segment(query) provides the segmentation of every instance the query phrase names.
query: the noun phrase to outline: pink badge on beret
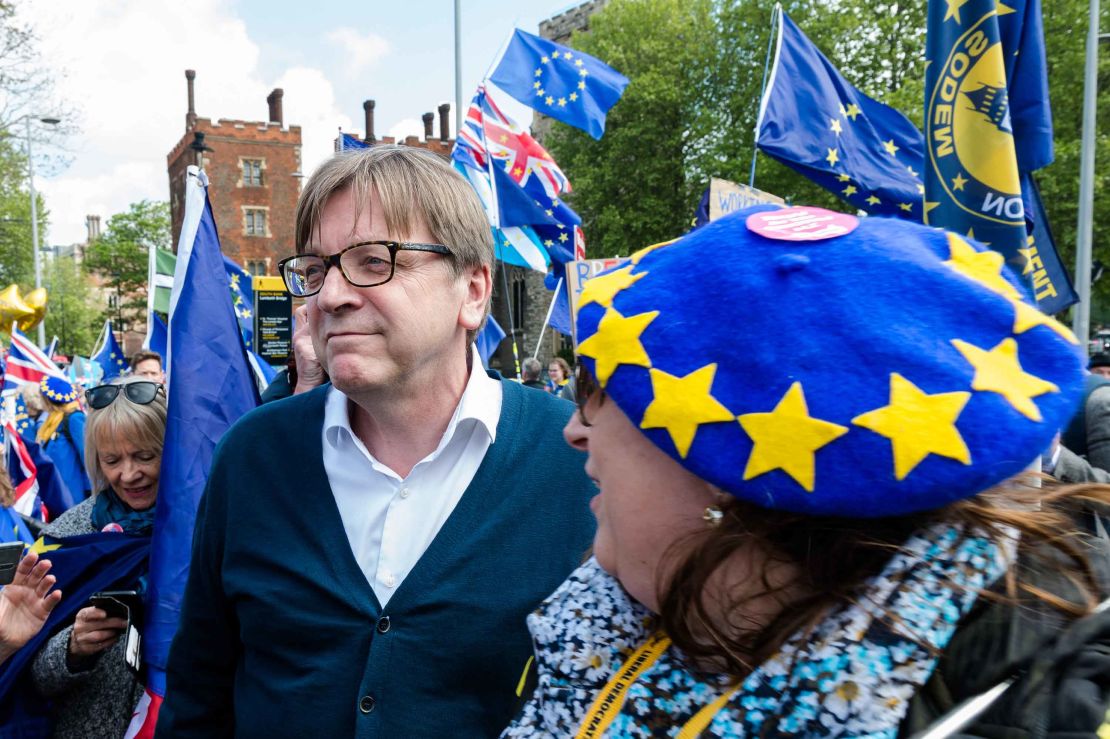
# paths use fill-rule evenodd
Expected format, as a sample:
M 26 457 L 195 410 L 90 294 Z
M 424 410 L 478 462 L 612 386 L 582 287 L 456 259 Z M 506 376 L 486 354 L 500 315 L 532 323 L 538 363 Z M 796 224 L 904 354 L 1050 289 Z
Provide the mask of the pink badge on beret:
M 797 206 L 776 210 L 758 212 L 747 217 L 746 224 L 749 230 L 766 238 L 791 242 L 817 241 L 835 238 L 849 234 L 857 228 L 859 221 L 855 216 L 835 212 L 815 207 Z

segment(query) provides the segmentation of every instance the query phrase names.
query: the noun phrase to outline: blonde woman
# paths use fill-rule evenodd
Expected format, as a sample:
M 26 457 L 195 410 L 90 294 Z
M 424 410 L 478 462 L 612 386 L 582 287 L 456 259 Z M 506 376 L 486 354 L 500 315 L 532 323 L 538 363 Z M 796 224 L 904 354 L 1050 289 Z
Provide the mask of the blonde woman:
M 103 531 L 116 531 L 137 536 L 150 536 L 153 526 L 167 408 L 163 385 L 133 376 L 86 390 L 89 413 L 85 433 L 85 465 L 95 491 L 93 497 L 71 509 L 45 528 L 43 532 L 57 538 Z M 75 622 L 55 634 L 41 649 L 32 664 L 35 688 L 54 703 L 55 737 L 122 736 L 144 688 L 125 664 L 121 635 L 125 625 L 124 619 L 110 617 L 99 608 L 85 607 L 76 612 Z M 120 583 L 120 589 L 133 589 L 138 583 Z

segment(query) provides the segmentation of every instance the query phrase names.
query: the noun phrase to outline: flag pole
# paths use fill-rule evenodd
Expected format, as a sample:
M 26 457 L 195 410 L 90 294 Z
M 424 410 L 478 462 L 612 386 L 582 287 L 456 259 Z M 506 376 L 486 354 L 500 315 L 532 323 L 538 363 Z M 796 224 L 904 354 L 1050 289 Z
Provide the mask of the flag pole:
M 1091 281 L 1092 258 L 1093 204 L 1094 190 L 1098 52 L 1099 36 L 1099 0 L 1089 0 L 1089 25 L 1086 44 L 1084 95 L 1083 102 L 1080 186 L 1078 217 L 1075 282 L 1079 299 L 1073 318 L 1073 333 L 1079 338 L 1084 356 L 1089 352 L 1089 329 L 1092 286 Z
M 531 358 L 537 358 L 539 353 L 546 330 L 553 312 L 554 307 L 559 294 L 559 290 L 563 287 L 563 278 L 560 277 L 554 290 L 552 299 L 550 303 L 543 323 L 541 327 L 541 332 L 534 352 Z
M 765 61 L 765 65 L 762 79 L 760 97 L 760 107 L 754 132 L 753 150 L 748 187 L 754 187 L 758 150 L 758 138 L 761 119 L 765 104 L 765 99 L 767 84 L 767 78 L 769 73 L 771 58 L 776 33 L 778 17 L 781 12 L 781 5 L 776 3 L 772 11 L 771 24 Z
M 455 74 L 455 129 L 457 138 L 462 125 L 462 102 L 461 39 L 461 0 L 454 0 L 454 7 Z
M 517 343 L 513 314 L 513 308 L 509 291 L 506 273 L 505 260 L 501 259 L 501 274 L 510 329 L 510 336 L 514 362 L 517 377 L 521 377 L 521 368 Z

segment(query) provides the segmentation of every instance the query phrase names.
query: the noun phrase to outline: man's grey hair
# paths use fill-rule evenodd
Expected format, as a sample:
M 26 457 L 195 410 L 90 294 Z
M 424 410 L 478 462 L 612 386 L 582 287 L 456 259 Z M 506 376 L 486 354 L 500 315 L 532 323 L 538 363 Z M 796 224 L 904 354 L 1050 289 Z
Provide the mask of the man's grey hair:
M 526 381 L 531 380 L 538 380 L 542 371 L 542 365 L 539 360 L 533 357 L 526 357 L 522 363 L 522 380 Z
M 323 209 L 333 195 L 350 187 L 355 197 L 356 213 L 351 225 L 352 233 L 363 208 L 368 207 L 371 194 L 376 195 L 385 219 L 386 231 L 391 239 L 403 240 L 423 222 L 434 239 L 450 248 L 455 258 L 449 260 L 457 276 L 469 268 L 493 264 L 494 253 L 490 226 L 477 196 L 467 181 L 441 157 L 429 151 L 401 145 L 377 145 L 367 148 L 339 152 L 319 166 L 306 183 L 297 205 L 295 219 L 295 246 L 297 254 L 305 251 L 311 240 L 314 230 L 318 230 Z

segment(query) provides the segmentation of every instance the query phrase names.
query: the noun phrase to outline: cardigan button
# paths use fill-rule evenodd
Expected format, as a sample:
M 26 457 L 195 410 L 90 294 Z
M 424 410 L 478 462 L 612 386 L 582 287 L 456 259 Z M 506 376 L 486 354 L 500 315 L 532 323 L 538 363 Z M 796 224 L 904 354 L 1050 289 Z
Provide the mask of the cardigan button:
M 376 702 L 372 696 L 368 695 L 361 697 L 358 706 L 360 711 L 364 714 L 369 714 L 374 710 Z
M 378 633 L 383 634 L 387 633 L 390 629 L 391 625 L 390 616 L 384 616 L 378 620 L 376 627 Z

